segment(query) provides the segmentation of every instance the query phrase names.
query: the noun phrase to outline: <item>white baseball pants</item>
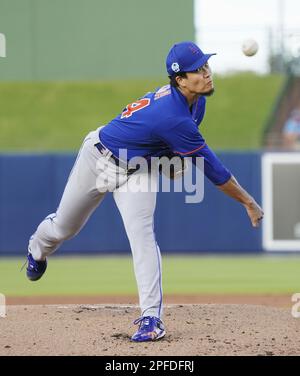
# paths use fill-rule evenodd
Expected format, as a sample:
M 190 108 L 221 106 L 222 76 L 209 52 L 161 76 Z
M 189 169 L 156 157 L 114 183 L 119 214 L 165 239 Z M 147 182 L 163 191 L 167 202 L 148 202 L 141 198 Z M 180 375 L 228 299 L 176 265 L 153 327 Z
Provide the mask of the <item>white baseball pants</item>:
M 162 298 L 162 286 L 161 257 L 159 248 L 156 242 L 154 230 L 154 212 L 156 204 L 156 189 L 141 189 L 136 192 L 136 178 L 141 186 L 148 187 L 150 183 L 152 188 L 158 184 L 158 176 L 157 172 L 138 171 L 128 177 L 125 169 L 118 167 L 106 156 L 102 155 L 94 145 L 99 141 L 99 129 L 89 133 L 83 142 L 72 170 L 56 213 L 50 214 L 42 221 L 29 241 L 29 250 L 35 260 L 42 260 L 57 250 L 64 241 L 73 237 L 78 233 L 101 202 L 108 191 L 113 191 L 113 196 L 121 215 L 130 244 L 133 257 L 134 270 L 138 288 L 140 306 L 143 316 L 155 316 L 161 318 L 163 313 Z M 118 186 L 115 178 L 118 177 Z

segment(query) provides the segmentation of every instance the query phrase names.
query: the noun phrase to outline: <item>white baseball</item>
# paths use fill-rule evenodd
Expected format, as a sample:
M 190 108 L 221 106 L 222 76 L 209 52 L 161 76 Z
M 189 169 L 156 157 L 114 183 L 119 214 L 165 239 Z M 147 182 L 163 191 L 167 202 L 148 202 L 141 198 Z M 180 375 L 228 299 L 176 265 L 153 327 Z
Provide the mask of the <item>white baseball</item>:
M 253 39 L 248 39 L 244 41 L 242 45 L 242 49 L 243 53 L 247 56 L 252 56 L 256 54 L 258 50 L 258 43 Z

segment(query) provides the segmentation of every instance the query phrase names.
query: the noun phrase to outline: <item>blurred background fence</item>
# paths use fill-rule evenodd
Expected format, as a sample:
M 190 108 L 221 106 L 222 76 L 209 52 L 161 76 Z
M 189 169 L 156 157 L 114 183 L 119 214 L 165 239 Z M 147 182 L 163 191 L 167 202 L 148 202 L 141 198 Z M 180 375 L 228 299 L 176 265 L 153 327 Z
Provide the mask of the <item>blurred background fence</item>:
M 189 40 L 194 38 L 194 26 L 191 21 L 193 17 L 193 1 L 177 2 L 175 7 L 173 0 L 154 0 L 150 2 L 135 0 L 124 1 L 120 0 L 109 1 L 95 0 L 0 0 L 0 30 L 6 37 L 7 52 L 5 60 L 1 61 L 0 68 L 0 80 L 55 80 L 104 79 L 136 77 L 155 77 L 164 75 L 165 69 L 163 62 L 164 58 L 172 44 L 179 40 Z
M 254 232 L 250 225 L 248 217 L 241 206 L 219 193 L 213 185 L 207 181 L 205 185 L 204 201 L 198 204 L 185 204 L 186 192 L 159 192 L 156 213 L 155 229 L 157 238 L 162 251 L 179 253 L 188 252 L 262 252 L 261 229 Z M 0 179 L 1 183 L 0 198 L 0 255 L 23 255 L 29 237 L 35 230 L 38 223 L 45 217 L 56 209 L 75 157 L 71 155 L 29 155 L 1 155 L 0 160 Z M 112 198 L 112 194 L 108 194 L 101 205 L 101 209 L 96 211 L 83 230 L 73 239 L 65 243 L 62 247 L 63 253 L 128 253 L 130 249 L 120 216 Z M 244 186 L 252 192 L 259 201 L 261 194 L 260 153 L 221 153 L 220 156 L 228 167 L 234 172 Z

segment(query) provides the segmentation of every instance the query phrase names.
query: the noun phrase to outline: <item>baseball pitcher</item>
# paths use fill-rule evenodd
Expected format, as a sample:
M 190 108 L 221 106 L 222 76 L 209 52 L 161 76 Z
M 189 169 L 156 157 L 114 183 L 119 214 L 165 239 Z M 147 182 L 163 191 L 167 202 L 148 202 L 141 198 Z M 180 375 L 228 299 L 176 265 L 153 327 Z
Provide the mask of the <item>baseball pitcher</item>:
M 47 269 L 47 257 L 57 250 L 62 243 L 78 233 L 101 202 L 107 192 L 111 191 L 122 218 L 131 247 L 140 303 L 141 315 L 134 323 L 139 325 L 136 333 L 132 336 L 132 340 L 138 342 L 158 340 L 165 335 L 163 316 L 162 270 L 160 249 L 156 241 L 154 229 L 154 213 L 156 202 L 156 189 L 149 189 L 149 182 L 152 188 L 157 186 L 159 170 L 151 165 L 151 169 L 140 168 L 130 162 L 135 158 L 143 158 L 147 163 L 154 157 L 175 155 L 181 158 L 191 157 L 193 161 L 201 157 L 204 161 L 204 174 L 218 189 L 235 199 L 244 206 L 253 226 L 257 227 L 263 216 L 263 211 L 253 198 L 242 187 L 209 147 L 198 129 L 205 112 L 206 98 L 214 93 L 214 88 L 212 76 L 208 61 L 213 54 L 204 54 L 198 46 L 192 42 L 187 41 L 176 44 L 171 48 L 166 59 L 166 67 L 170 83 L 127 105 L 118 116 L 106 125 L 88 134 L 84 140 L 68 180 L 59 205 L 56 212 L 47 216 L 40 224 L 30 239 L 28 248 L 27 277 L 33 281 L 39 280 Z M 135 189 L 136 179 L 145 189 Z

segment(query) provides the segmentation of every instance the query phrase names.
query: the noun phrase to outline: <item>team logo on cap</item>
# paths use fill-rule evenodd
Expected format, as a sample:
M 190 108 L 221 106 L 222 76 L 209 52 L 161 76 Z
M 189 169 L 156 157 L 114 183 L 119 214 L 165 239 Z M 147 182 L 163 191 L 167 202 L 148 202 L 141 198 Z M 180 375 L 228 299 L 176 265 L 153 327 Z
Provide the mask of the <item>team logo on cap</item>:
M 172 63 L 171 68 L 175 73 L 179 72 L 180 70 L 179 64 L 177 62 L 173 62 L 175 63 Z

